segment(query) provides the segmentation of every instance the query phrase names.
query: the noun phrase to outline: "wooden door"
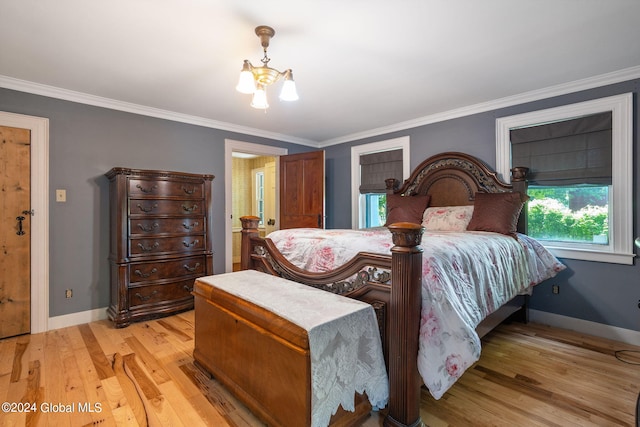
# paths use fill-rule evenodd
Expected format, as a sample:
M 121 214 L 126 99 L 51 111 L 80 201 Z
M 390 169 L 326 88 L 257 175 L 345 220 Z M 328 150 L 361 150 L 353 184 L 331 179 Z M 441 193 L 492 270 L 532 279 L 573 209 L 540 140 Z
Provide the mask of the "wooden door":
M 265 235 L 267 235 L 271 232 L 277 229 L 276 218 L 276 174 L 275 161 L 265 163 L 264 172 L 264 203 Z
M 324 228 L 324 150 L 284 156 L 280 156 L 280 229 L 304 227 Z
M 0 244 L 3 249 L 0 253 L 0 338 L 23 334 L 30 332 L 30 295 L 31 291 L 30 244 L 31 236 L 30 177 L 31 139 L 29 130 L 0 126 L 0 207 Z

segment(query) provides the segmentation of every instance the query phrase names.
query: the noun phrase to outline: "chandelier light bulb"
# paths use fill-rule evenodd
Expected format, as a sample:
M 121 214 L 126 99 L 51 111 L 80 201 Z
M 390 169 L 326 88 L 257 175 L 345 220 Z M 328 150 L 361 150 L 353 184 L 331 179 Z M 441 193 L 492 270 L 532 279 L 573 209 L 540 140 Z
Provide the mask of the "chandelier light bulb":
M 242 93 L 247 94 L 253 94 L 256 89 L 256 85 L 253 73 L 251 70 L 252 67 L 248 60 L 245 60 L 240 75 L 236 90 Z
M 279 98 L 280 100 L 285 101 L 295 101 L 299 99 L 296 88 L 295 82 L 293 78 L 291 70 L 287 70 L 285 73 L 285 77 Z
M 266 90 L 262 85 L 258 84 L 252 98 L 251 107 L 258 109 L 266 109 L 269 107 L 267 99 Z

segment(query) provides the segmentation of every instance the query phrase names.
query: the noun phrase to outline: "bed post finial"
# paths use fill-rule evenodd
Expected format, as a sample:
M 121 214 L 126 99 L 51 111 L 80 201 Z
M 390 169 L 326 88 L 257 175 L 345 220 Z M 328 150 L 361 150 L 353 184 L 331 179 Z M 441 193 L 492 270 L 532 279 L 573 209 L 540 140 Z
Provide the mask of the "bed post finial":
M 392 234 L 394 246 L 391 250 L 392 254 L 392 282 L 389 307 L 389 388 L 389 410 L 384 422 L 385 427 L 402 427 L 422 425 L 420 414 L 420 379 L 417 366 L 421 302 L 422 266 L 422 249 L 419 247 L 424 229 L 420 224 L 401 222 L 392 224 L 388 227 Z
M 251 238 L 255 237 L 259 237 L 259 232 L 258 227 L 260 218 L 255 216 L 244 216 L 240 218 L 242 224 L 241 247 L 241 270 L 248 270 L 251 266 Z
M 528 195 L 528 181 L 527 177 L 529 172 L 529 167 L 513 167 L 511 170 L 511 181 L 513 192 L 520 192 L 523 196 L 523 200 L 528 200 L 527 193 Z M 527 210 L 525 201 L 525 207 L 521 211 L 518 221 L 517 231 L 524 234 L 527 234 L 528 222 L 526 212 Z
M 399 188 L 400 182 L 395 178 L 387 178 L 389 179 L 385 179 L 386 189 L 386 193 L 388 194 L 392 194 Z

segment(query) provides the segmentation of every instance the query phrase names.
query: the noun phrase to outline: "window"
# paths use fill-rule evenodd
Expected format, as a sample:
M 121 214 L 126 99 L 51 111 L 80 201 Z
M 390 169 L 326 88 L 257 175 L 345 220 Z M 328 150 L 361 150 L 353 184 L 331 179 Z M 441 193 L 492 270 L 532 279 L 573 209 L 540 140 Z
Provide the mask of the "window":
M 253 193 L 253 209 L 254 215 L 260 218 L 259 226 L 264 226 L 264 207 L 265 203 L 264 198 L 264 168 L 253 169 L 254 180 Z
M 364 228 L 383 226 L 386 222 L 386 194 L 374 193 L 367 193 L 360 196 L 364 198 L 364 207 L 365 222 L 363 225 Z
M 393 169 L 398 170 L 396 178 L 402 181 L 408 177 L 410 172 L 409 157 L 409 137 L 403 137 L 390 140 L 351 147 L 352 195 L 352 220 L 353 228 L 364 228 L 384 225 L 386 221 L 386 194 L 384 180 L 393 176 Z
M 528 233 L 538 239 L 558 257 L 628 264 L 633 264 L 632 236 L 632 94 L 616 96 L 498 119 L 496 123 L 497 145 L 497 171 L 508 178 L 511 166 L 529 165 L 532 170 L 529 193 L 532 198 L 528 204 Z M 585 126 L 595 126 L 587 136 L 577 136 Z M 572 129 L 556 139 L 552 135 L 559 129 Z M 531 136 L 540 129 L 545 136 Z M 574 136 L 582 142 L 573 141 Z M 576 160 L 589 158 L 582 162 Z
M 560 244 L 588 244 L 605 246 L 609 244 L 608 222 L 612 179 L 612 113 L 608 111 L 565 120 L 510 129 L 511 153 L 511 165 L 529 167 L 528 176 L 531 200 L 528 205 L 527 233 L 537 239 Z
M 583 186 L 544 186 L 530 185 L 528 193 L 531 199 L 528 204 L 527 234 L 537 239 L 551 244 L 574 243 L 595 245 L 595 249 L 604 248 L 610 243 L 608 226 L 610 214 L 609 210 L 610 202 L 610 186 L 587 185 Z

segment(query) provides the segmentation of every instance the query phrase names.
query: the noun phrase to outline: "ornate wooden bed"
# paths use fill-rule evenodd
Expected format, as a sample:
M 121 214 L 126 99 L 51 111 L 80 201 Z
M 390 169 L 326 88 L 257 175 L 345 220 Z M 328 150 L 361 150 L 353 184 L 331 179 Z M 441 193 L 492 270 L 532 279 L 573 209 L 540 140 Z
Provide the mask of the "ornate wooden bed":
M 421 381 L 417 369 L 416 355 L 418 351 L 421 295 L 421 267 L 422 253 L 419 247 L 423 229 L 418 223 L 397 223 L 389 226 L 393 239 L 392 256 L 363 252 L 336 270 L 325 273 L 314 273 L 302 270 L 285 259 L 270 239 L 260 238 L 258 232 L 258 217 L 243 217 L 241 269 L 253 269 L 320 288 L 330 284 L 333 292 L 369 303 L 374 307 L 378 321 L 389 375 L 390 396 L 387 415 L 384 422 L 385 426 L 421 426 L 419 405 Z M 526 170 L 517 167 L 512 171 L 511 184 L 505 183 L 482 161 L 464 153 L 448 152 L 428 158 L 418 166 L 404 183 L 387 179 L 387 193 L 406 196 L 430 194 L 430 206 L 457 206 L 473 204 L 476 192 L 489 193 L 520 192 L 527 194 Z M 480 337 L 508 317 L 518 316 L 523 321 L 527 320 L 527 296 L 519 296 L 498 310 L 479 325 L 477 330 Z M 524 225 L 521 218 L 518 231 L 524 232 Z

